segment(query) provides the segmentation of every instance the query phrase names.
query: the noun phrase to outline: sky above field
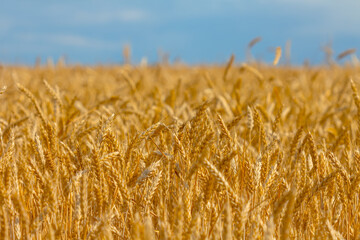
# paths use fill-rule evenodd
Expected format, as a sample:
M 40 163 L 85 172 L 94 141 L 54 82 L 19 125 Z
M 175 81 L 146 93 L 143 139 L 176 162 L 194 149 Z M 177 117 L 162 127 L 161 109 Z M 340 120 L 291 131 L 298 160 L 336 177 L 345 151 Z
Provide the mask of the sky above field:
M 191 64 L 206 63 L 224 63 L 232 53 L 236 55 L 236 61 L 240 62 L 246 60 L 246 46 L 254 38 L 259 36 L 263 39 L 252 48 L 252 57 L 258 60 L 270 63 L 274 55 L 274 48 L 278 46 L 291 49 L 290 61 L 294 64 L 302 64 L 305 60 L 314 65 L 324 62 L 324 46 L 331 46 L 335 56 L 348 48 L 360 48 L 360 1 L 354 0 L 331 1 L 327 0 L 259 0 L 250 1 L 240 0 L 185 0 L 121 1 L 109 0 L 105 1 L 95 0 L 57 1 L 45 0 L 25 1 L 13 0 L 2 1 L 0 9 L 0 62 L 7 64 L 22 64 L 33 65 L 38 56 L 44 64 L 49 57 L 56 61 L 63 56 L 68 63 L 94 64 L 114 64 L 123 62 L 122 52 L 124 45 L 131 45 L 131 61 L 137 65 L 145 56 L 151 64 L 157 61 L 167 54 L 170 62 L 179 61 Z

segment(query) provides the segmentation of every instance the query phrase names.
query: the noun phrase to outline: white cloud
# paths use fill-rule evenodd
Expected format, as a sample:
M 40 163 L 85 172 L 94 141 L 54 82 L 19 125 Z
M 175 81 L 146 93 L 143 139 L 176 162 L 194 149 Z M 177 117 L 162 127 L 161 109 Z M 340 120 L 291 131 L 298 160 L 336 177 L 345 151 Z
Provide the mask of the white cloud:
M 24 34 L 20 34 L 19 38 L 28 42 L 45 42 L 52 45 L 63 47 L 76 47 L 98 49 L 105 50 L 110 49 L 108 50 L 114 49 L 121 48 L 121 44 L 115 44 L 112 40 L 111 42 L 103 40 L 95 39 L 74 34 L 68 33 L 42 34 L 44 33 L 35 34 L 37 33 L 28 33 Z
M 51 42 L 56 44 L 68 46 L 85 47 L 94 47 L 104 45 L 101 42 L 87 38 L 81 36 L 68 34 L 64 34 L 58 33 L 59 34 L 44 36 L 41 37 L 44 38 Z
M 73 15 L 69 21 L 76 24 L 96 24 L 119 23 L 132 23 L 145 21 L 148 17 L 148 15 L 145 11 L 138 9 L 123 9 L 121 10 L 100 10 L 95 12 L 89 11 L 84 12 L 80 11 Z
M 327 0 L 274 0 L 270 1 L 266 0 L 256 0 L 255 3 L 258 3 L 262 7 L 266 7 L 267 11 L 271 13 L 272 15 L 284 18 L 284 22 L 288 18 L 296 19 L 298 26 L 292 30 L 294 33 L 301 34 L 307 34 L 312 36 L 317 35 L 334 35 L 351 34 L 360 36 L 358 28 L 360 24 L 360 18 L 358 12 L 360 8 L 360 1 L 356 0 L 329 1 Z

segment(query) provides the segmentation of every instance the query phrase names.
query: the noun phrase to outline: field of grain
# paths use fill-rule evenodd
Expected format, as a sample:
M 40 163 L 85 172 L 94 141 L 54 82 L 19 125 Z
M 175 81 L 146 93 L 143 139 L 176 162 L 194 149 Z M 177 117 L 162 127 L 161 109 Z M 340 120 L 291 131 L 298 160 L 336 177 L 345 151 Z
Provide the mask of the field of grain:
M 304 67 L 273 67 L 262 65 L 190 66 L 160 64 L 155 66 L 71 67 L 62 66 L 33 68 L 0 66 L 0 131 L 0 239 L 256 239 L 360 239 L 359 196 L 360 174 L 360 98 L 357 90 L 360 86 L 360 68 L 344 66 Z

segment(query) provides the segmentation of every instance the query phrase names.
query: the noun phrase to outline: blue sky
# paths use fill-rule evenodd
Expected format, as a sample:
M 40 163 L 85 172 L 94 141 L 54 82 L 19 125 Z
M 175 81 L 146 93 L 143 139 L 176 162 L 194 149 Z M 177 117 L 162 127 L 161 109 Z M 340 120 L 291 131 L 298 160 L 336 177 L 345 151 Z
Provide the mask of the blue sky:
M 167 53 L 171 62 L 177 59 L 190 64 L 207 63 L 224 63 L 233 52 L 238 62 L 246 60 L 246 46 L 253 37 L 261 36 L 263 40 L 252 48 L 252 54 L 256 59 L 270 63 L 274 54 L 273 49 L 278 46 L 284 48 L 287 42 L 291 41 L 291 63 L 301 64 L 307 59 L 313 64 L 322 63 L 324 59 L 323 46 L 331 43 L 335 55 L 349 48 L 360 48 L 360 1 L 354 0 L 333 1 L 329 0 L 256 0 L 250 1 L 236 0 L 156 0 L 150 1 L 80 0 L 46 1 L 42 0 L 26 1 L 10 0 L 1 2 L 0 15 L 0 63 L 34 65 L 36 57 L 40 57 L 44 63 L 48 57 L 56 60 L 63 55 L 68 63 L 96 64 L 123 63 L 122 50 L 124 45 L 128 43 L 131 47 L 133 63 L 139 63 L 144 56 L 151 62 L 159 61 L 159 52 Z

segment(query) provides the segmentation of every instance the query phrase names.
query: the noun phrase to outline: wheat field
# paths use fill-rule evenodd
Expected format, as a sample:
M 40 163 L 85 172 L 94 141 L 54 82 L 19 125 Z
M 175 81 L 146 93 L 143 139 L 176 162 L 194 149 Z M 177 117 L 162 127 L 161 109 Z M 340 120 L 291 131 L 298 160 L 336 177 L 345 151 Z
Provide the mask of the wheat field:
M 360 68 L 351 66 L 293 67 L 252 64 L 236 65 L 231 61 L 225 66 L 193 66 L 160 64 L 152 66 L 94 66 L 0 67 L 1 101 L 0 110 L 0 239 L 250 239 L 360 239 L 359 196 L 360 174 L 360 98 L 357 90 L 360 86 Z

